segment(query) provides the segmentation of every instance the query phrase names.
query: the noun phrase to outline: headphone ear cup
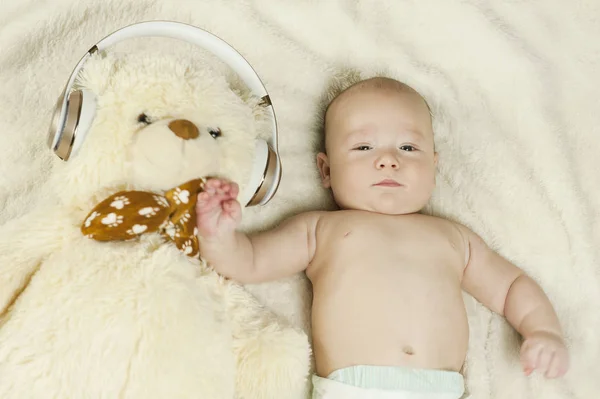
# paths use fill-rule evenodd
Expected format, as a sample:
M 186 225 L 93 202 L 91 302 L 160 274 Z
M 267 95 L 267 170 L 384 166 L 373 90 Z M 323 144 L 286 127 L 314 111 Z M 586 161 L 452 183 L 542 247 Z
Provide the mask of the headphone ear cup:
M 264 205 L 272 199 L 279 186 L 281 177 L 281 164 L 278 156 L 271 146 L 267 146 L 268 154 L 267 163 L 265 169 L 263 183 L 259 189 L 256 196 L 256 200 L 259 205 Z
M 61 120 L 61 116 L 62 108 L 64 97 L 64 90 L 57 100 L 52 117 L 48 132 L 47 139 L 47 145 L 50 150 L 55 151 L 61 138 L 61 135 L 64 129 L 64 120 Z M 66 114 L 65 117 L 66 120 Z
M 251 206 L 256 205 L 261 201 L 258 194 L 263 185 L 265 178 L 265 173 L 267 168 L 269 155 L 269 149 L 267 143 L 262 139 L 257 139 L 255 143 L 255 150 L 252 169 L 246 185 L 242 193 L 240 193 L 239 199 L 242 206 Z
M 263 139 L 258 139 L 256 142 L 254 163 L 251 175 L 248 183 L 239 201 L 246 206 L 265 205 L 274 195 L 279 185 L 281 176 L 281 168 L 280 161 L 276 152 Z
M 73 147 L 70 156 L 76 155 L 84 141 L 90 129 L 95 117 L 97 104 L 96 96 L 92 91 L 85 89 L 81 89 L 80 91 L 82 99 L 81 102 L 81 107 L 73 141 Z

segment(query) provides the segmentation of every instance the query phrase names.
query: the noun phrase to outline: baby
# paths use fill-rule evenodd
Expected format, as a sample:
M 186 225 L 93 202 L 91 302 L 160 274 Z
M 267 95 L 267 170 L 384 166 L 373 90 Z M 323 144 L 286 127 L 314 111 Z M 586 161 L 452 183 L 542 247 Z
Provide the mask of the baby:
M 473 232 L 465 226 L 440 218 L 419 213 L 429 200 L 434 187 L 437 156 L 434 147 L 431 115 L 424 99 L 409 86 L 390 78 L 374 78 L 357 82 L 330 102 L 325 114 L 325 152 L 317 155 L 317 164 L 324 187 L 330 188 L 340 210 L 328 212 L 317 211 L 300 214 L 283 222 L 275 229 L 250 236 L 236 230 L 241 218 L 240 204 L 236 200 L 238 188 L 234 183 L 211 179 L 197 199 L 197 221 L 203 257 L 222 275 L 241 283 L 255 283 L 281 278 L 304 270 L 313 287 L 312 329 L 316 368 L 313 396 L 321 398 L 460 398 L 464 392 L 464 382 L 460 372 L 466 355 L 468 340 L 468 323 L 461 290 L 465 290 L 489 309 L 503 316 L 525 338 L 519 354 L 526 376 L 535 370 L 550 378 L 562 376 L 568 369 L 568 354 L 555 311 L 539 286 L 520 269 L 494 252 Z

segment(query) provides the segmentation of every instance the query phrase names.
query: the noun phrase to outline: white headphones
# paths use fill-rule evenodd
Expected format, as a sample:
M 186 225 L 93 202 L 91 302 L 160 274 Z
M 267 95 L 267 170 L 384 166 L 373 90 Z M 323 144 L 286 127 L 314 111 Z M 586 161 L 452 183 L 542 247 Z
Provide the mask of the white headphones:
M 133 24 L 120 29 L 107 36 L 91 48 L 80 60 L 71 74 L 64 90 L 58 100 L 48 135 L 48 145 L 58 157 L 65 161 L 78 152 L 93 122 L 96 110 L 96 101 L 94 93 L 88 90 L 71 90 L 76 78 L 85 63 L 93 53 L 104 50 L 114 44 L 131 38 L 146 37 L 164 37 L 182 40 L 208 50 L 225 62 L 235 71 L 254 94 L 262 99 L 261 105 L 268 107 L 272 120 L 272 134 L 271 143 L 267 144 L 263 139 L 257 139 L 252 171 L 246 188 L 240 195 L 240 202 L 247 206 L 266 204 L 274 195 L 278 188 L 281 177 L 281 165 L 278 153 L 278 132 L 274 110 L 267 92 L 259 77 L 248 62 L 237 51 L 224 41 L 208 32 L 191 25 L 170 21 L 153 21 Z

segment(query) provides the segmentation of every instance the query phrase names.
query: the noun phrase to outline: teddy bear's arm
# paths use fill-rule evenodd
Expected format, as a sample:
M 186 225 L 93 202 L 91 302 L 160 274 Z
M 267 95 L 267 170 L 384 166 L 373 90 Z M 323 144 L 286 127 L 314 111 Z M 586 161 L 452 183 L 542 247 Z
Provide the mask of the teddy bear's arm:
M 59 249 L 63 240 L 65 227 L 70 219 L 67 214 L 51 208 L 41 209 L 9 221 L 0 227 L 0 317 L 25 288 L 45 257 Z
M 307 383 L 311 362 L 311 350 L 308 338 L 305 332 L 295 328 L 277 317 L 274 313 L 260 305 L 256 299 L 242 287 L 229 281 L 225 286 L 226 309 L 230 317 L 233 339 L 233 350 L 237 365 L 236 382 L 236 390 L 238 397 L 249 398 L 281 398 L 298 399 L 307 397 L 309 387 Z

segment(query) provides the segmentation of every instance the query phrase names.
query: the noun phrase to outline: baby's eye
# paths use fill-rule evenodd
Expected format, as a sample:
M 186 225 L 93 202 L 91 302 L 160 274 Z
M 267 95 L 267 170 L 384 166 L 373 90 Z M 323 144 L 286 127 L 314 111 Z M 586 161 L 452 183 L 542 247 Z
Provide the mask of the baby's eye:
M 137 119 L 138 123 L 143 123 L 144 125 L 148 125 L 152 123 L 152 120 L 149 116 L 142 112 L 142 113 L 138 115 Z
M 209 130 L 209 134 L 215 139 L 219 137 L 221 137 L 222 133 L 220 129 L 218 128 L 215 129 L 211 128 Z
M 410 145 L 404 145 L 399 148 L 403 151 L 411 152 L 416 150 L 416 148 Z
M 363 145 L 356 147 L 355 150 L 362 151 L 367 151 L 371 149 L 371 147 L 366 145 Z

